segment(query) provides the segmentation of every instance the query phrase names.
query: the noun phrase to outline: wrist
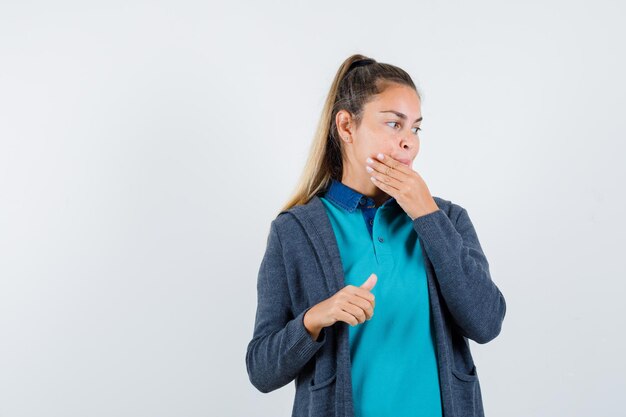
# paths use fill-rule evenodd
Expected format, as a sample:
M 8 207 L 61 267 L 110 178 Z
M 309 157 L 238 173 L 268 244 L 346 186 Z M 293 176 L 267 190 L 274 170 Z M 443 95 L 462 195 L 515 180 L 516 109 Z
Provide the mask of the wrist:
M 315 312 L 312 310 L 315 308 L 311 308 L 305 313 L 303 321 L 305 328 L 314 340 L 317 340 L 318 336 L 321 331 L 321 327 L 316 324 L 315 317 Z

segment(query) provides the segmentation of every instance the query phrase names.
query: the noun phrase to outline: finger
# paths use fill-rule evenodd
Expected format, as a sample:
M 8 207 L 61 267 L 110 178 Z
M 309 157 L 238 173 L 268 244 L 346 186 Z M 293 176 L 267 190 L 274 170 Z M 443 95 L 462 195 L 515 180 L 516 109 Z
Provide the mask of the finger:
M 397 179 L 386 174 L 377 172 L 374 172 L 370 175 L 375 178 L 377 182 L 383 183 L 398 190 L 402 188 L 403 181 Z
M 374 306 L 375 302 L 375 298 L 374 294 L 367 290 L 360 287 L 358 287 L 350 285 L 345 287 L 348 292 L 348 294 L 351 294 L 356 295 L 364 299 L 370 301 Z
M 374 312 L 374 308 L 370 302 L 369 301 L 357 296 L 350 298 L 349 302 L 355 305 L 365 312 L 366 318 L 368 320 L 372 317 Z
M 384 164 L 389 166 L 397 171 L 407 174 L 409 174 L 414 170 L 408 165 L 406 165 L 400 161 L 387 154 L 380 153 L 375 156 L 377 161 L 379 161 Z
M 371 291 L 374 286 L 376 285 L 377 281 L 377 275 L 373 272 L 363 284 L 361 284 L 360 288 L 367 289 L 365 290 Z
M 342 307 L 342 310 L 352 315 L 358 322 L 359 323 L 366 321 L 367 317 L 366 313 L 363 310 L 363 309 L 356 305 L 349 302 L 342 304 L 341 309 Z
M 351 314 L 345 311 L 341 310 L 336 314 L 338 315 L 337 320 L 348 323 L 352 326 L 357 326 L 355 325 L 359 324 L 357 319 Z
M 397 198 L 398 193 L 399 189 L 392 186 L 387 183 L 379 181 L 375 176 L 370 177 L 370 178 L 374 184 L 384 191 L 388 194 L 395 198 Z
M 386 170 L 389 169 L 389 174 L 394 174 L 394 177 L 400 179 L 407 175 L 411 174 L 413 170 L 408 166 L 390 156 L 386 154 L 377 154 L 385 156 L 382 159 L 378 156 L 372 159 L 377 166 L 373 168 L 375 168 L 381 172 L 385 173 Z
M 367 172 L 371 175 L 386 175 L 397 180 L 401 180 L 407 177 L 407 175 L 398 170 L 394 169 L 391 167 L 381 162 L 369 158 L 367 162 L 366 168 Z

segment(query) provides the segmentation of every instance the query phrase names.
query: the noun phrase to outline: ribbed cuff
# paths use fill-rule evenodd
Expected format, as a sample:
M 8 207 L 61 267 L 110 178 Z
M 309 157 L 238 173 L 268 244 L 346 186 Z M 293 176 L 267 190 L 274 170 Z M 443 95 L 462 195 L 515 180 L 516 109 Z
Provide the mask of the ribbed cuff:
M 443 236 L 450 234 L 451 231 L 455 231 L 454 226 L 443 210 L 439 209 L 438 210 L 422 216 L 418 217 L 413 220 L 413 226 L 421 239 L 428 242 L 441 238 Z
M 323 328 L 320 333 L 316 342 L 311 336 L 304 325 L 304 316 L 311 307 L 309 307 L 287 324 L 286 332 L 289 349 L 295 355 L 306 361 L 312 357 L 321 347 L 325 342 L 326 338 L 325 336 L 326 328 Z

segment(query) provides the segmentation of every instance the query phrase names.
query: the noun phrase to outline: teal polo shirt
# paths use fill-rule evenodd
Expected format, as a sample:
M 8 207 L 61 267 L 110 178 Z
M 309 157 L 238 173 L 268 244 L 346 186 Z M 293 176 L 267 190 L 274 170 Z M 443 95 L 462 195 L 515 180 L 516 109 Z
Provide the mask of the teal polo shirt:
M 442 417 L 442 409 L 438 370 L 425 267 L 421 244 L 411 219 L 392 197 L 376 208 L 372 198 L 362 195 L 334 178 L 320 199 L 325 206 L 336 237 L 343 266 L 346 285 L 361 286 L 373 272 L 379 278 L 371 292 L 377 297 L 372 320 L 349 327 L 353 400 L 355 417 L 378 417 L 383 416 L 406 417 Z

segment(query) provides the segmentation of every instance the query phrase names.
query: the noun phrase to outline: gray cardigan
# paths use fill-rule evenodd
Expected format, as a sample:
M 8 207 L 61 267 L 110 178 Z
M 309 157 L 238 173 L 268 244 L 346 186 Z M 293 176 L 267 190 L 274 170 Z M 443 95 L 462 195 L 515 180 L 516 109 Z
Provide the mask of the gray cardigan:
M 246 365 L 251 383 L 261 392 L 268 393 L 295 380 L 296 389 L 292 417 L 353 417 L 351 370 L 348 323 L 338 322 L 323 329 L 315 342 L 303 325 L 304 314 L 314 305 L 330 297 L 345 286 L 341 259 L 333 229 L 322 201 L 316 195 L 307 203 L 279 213 L 270 226 L 266 250 L 259 269 L 257 284 L 258 301 L 252 339 L 247 346 Z M 423 247 L 434 329 L 444 417 L 484 416 L 479 380 L 467 339 L 483 344 L 495 338 L 500 332 L 506 309 L 505 298 L 491 279 L 488 263 L 466 209 L 450 201 L 433 196 L 440 210 L 414 219 L 413 225 Z

